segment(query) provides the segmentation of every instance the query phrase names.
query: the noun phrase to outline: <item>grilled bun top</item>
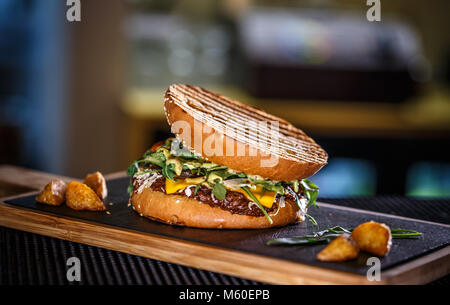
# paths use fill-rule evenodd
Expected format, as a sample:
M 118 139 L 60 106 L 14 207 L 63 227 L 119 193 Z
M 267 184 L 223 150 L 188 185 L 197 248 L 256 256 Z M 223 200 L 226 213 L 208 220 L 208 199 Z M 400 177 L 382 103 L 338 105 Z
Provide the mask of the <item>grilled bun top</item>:
M 328 155 L 316 142 L 302 131 L 283 119 L 266 113 L 261 110 L 198 87 L 181 84 L 174 84 L 169 87 L 165 94 L 164 108 L 167 119 L 173 133 L 185 146 L 195 153 L 210 161 L 250 175 L 258 175 L 264 178 L 280 181 L 286 181 L 299 180 L 313 175 L 327 163 Z

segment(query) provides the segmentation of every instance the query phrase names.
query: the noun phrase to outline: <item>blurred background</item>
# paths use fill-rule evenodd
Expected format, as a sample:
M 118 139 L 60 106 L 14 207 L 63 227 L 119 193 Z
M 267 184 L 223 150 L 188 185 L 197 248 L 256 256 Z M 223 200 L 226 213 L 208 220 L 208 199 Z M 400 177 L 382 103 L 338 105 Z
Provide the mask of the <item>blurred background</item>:
M 255 0 L 81 0 L 81 22 L 67 22 L 65 0 L 0 0 L 0 163 L 18 165 L 63 175 L 79 177 L 96 170 L 108 173 L 125 169 L 131 161 L 139 157 L 152 142 L 168 137 L 169 133 L 162 106 L 164 90 L 172 83 L 180 82 L 201 86 L 258 107 L 284 118 L 305 131 L 327 150 L 330 157 L 329 164 L 311 179 L 321 187 L 321 196 L 334 197 L 393 194 L 434 197 L 450 197 L 450 17 L 450 2 L 446 0 L 381 0 L 381 22 L 368 22 L 366 0 L 259 1 Z

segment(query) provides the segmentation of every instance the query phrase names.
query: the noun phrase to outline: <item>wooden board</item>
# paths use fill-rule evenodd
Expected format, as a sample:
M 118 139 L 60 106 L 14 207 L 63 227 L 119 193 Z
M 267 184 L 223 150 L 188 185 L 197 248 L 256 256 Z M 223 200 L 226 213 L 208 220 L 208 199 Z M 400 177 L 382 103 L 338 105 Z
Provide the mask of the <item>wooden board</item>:
M 32 202 L 26 195 L 0 199 L 0 225 L 13 228 L 151 258 L 251 279 L 270 283 L 287 284 L 418 284 L 425 283 L 448 274 L 450 270 L 449 226 L 336 206 L 322 203 L 321 214 L 315 216 L 328 225 L 327 221 L 342 221 L 348 218 L 348 226 L 357 221 L 372 219 L 401 224 L 427 232 L 424 239 L 395 241 L 391 253 L 382 260 L 381 282 L 368 282 L 365 275 L 366 266 L 363 261 L 336 264 L 316 262 L 313 254 L 318 252 L 323 246 L 288 248 L 274 248 L 265 246 L 264 241 L 271 237 L 315 230 L 308 223 L 276 229 L 262 230 L 205 230 L 174 227 L 150 221 L 139 216 L 126 206 L 122 188 L 125 186 L 123 179 L 109 181 L 111 196 L 107 199 L 114 204 L 108 207 L 112 214 L 89 212 L 77 212 L 64 207 L 49 207 Z M 433 244 L 430 239 L 435 235 L 440 236 L 440 241 Z M 420 255 L 409 255 L 420 247 Z

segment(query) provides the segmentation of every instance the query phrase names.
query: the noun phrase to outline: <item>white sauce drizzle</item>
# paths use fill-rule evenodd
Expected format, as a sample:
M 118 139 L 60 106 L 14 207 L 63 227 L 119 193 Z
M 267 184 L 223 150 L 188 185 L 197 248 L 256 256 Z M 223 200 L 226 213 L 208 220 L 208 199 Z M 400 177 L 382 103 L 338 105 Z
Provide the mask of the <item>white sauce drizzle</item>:
M 275 213 L 269 214 L 269 216 L 276 216 L 280 210 L 280 209 L 285 207 L 285 200 L 284 196 L 281 196 L 279 200 L 278 207 Z
M 188 186 L 185 190 L 185 192 L 184 190 L 186 196 L 189 197 L 192 195 L 192 190 L 190 189 L 196 185 L 192 185 Z
M 253 201 L 249 201 L 248 206 L 248 207 L 251 211 L 253 205 L 257 206 L 259 208 L 257 204 Z
M 137 195 L 138 194 L 141 193 L 144 189 L 149 187 L 159 178 L 163 176 L 157 173 L 147 173 L 139 176 L 135 176 L 135 179 L 134 184 L 136 184 L 136 182 L 139 186 L 136 190 Z
M 279 204 L 280 208 L 286 207 L 285 206 L 285 197 L 283 196 L 281 196 L 279 202 Z

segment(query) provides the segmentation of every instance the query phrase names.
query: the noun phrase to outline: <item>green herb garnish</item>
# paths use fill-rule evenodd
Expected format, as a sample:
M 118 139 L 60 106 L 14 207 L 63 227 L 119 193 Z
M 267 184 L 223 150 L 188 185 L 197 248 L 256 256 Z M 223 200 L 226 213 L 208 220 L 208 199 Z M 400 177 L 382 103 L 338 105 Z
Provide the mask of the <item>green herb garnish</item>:
M 199 190 L 201 185 L 199 184 L 195 186 L 194 193 L 193 193 L 195 197 L 197 194 L 198 190 Z
M 310 215 L 306 213 L 305 214 L 305 215 L 310 221 L 313 225 L 313 226 L 317 226 L 317 221 Z
M 131 177 L 132 177 L 138 172 L 139 168 L 138 161 L 136 161 L 132 163 L 127 169 L 126 174 Z
M 156 165 L 160 167 L 164 167 L 166 161 L 166 157 L 164 154 L 162 149 L 146 155 L 142 161 L 150 163 Z
M 221 200 L 225 200 L 227 191 L 225 187 L 222 183 L 217 181 L 213 186 L 212 191 L 213 195 L 218 199 Z M 220 179 L 215 179 L 218 180 Z
M 261 210 L 270 224 L 273 224 L 273 221 L 267 213 L 264 208 L 258 200 L 248 188 L 247 186 L 242 186 L 241 189 L 243 189 L 252 199 Z
M 127 188 L 127 192 L 131 198 L 133 191 L 133 185 L 131 181 L 130 181 L 128 186 Z
M 344 233 L 350 234 L 354 230 L 349 230 L 339 226 L 336 226 L 319 232 L 315 232 L 309 235 L 288 237 L 283 238 L 279 238 L 267 241 L 266 244 L 270 246 L 273 245 L 311 245 L 319 243 L 329 242 L 336 237 Z M 391 229 L 391 232 L 406 232 L 404 233 L 397 233 L 391 234 L 393 239 L 417 238 L 423 234 L 415 230 L 403 229 Z
M 250 181 L 254 184 L 258 184 L 262 186 L 263 188 L 263 189 L 274 192 L 279 194 L 284 195 L 284 188 L 282 184 L 282 183 L 279 182 L 275 183 L 269 180 L 256 180 L 249 178 Z
M 319 190 L 318 186 L 317 186 L 312 182 L 307 179 L 303 179 L 302 181 L 301 179 L 301 184 L 305 191 L 306 195 L 308 199 L 308 203 L 307 208 L 313 205 L 317 207 L 316 200 L 318 196 Z
M 174 167 L 176 166 L 172 163 L 168 164 L 165 164 L 162 168 L 162 174 L 168 179 L 175 181 L 174 176 L 175 176 L 175 172 Z
M 343 233 L 351 233 L 351 232 L 339 226 L 334 226 L 336 227 L 329 228 L 325 230 L 313 233 L 313 234 L 301 236 L 297 236 L 282 238 L 275 239 L 267 241 L 266 244 L 270 246 L 273 245 L 308 245 L 331 241 L 333 239 Z
M 221 169 L 223 170 L 216 170 L 215 168 L 208 171 L 209 172 L 208 177 L 213 174 L 218 176 L 222 178 L 222 180 L 225 180 L 229 178 L 229 177 L 233 175 L 227 172 L 228 171 Z
M 413 238 L 415 238 L 423 235 L 419 232 L 414 230 L 404 229 L 391 229 L 391 234 L 393 239 Z M 392 232 L 405 232 L 403 233 L 396 233 L 392 234 Z
M 209 171 L 224 171 L 228 169 L 228 167 L 226 166 L 221 166 L 217 165 L 216 167 L 213 167 L 205 170 Z M 233 175 L 227 172 L 224 173 L 228 176 L 226 177 Z
M 129 166 L 126 172 L 126 174 L 132 178 L 138 171 L 139 169 L 139 161 L 135 161 Z M 131 178 L 128 186 L 127 189 L 127 191 L 130 197 L 132 196 L 133 187 L 132 180 Z

